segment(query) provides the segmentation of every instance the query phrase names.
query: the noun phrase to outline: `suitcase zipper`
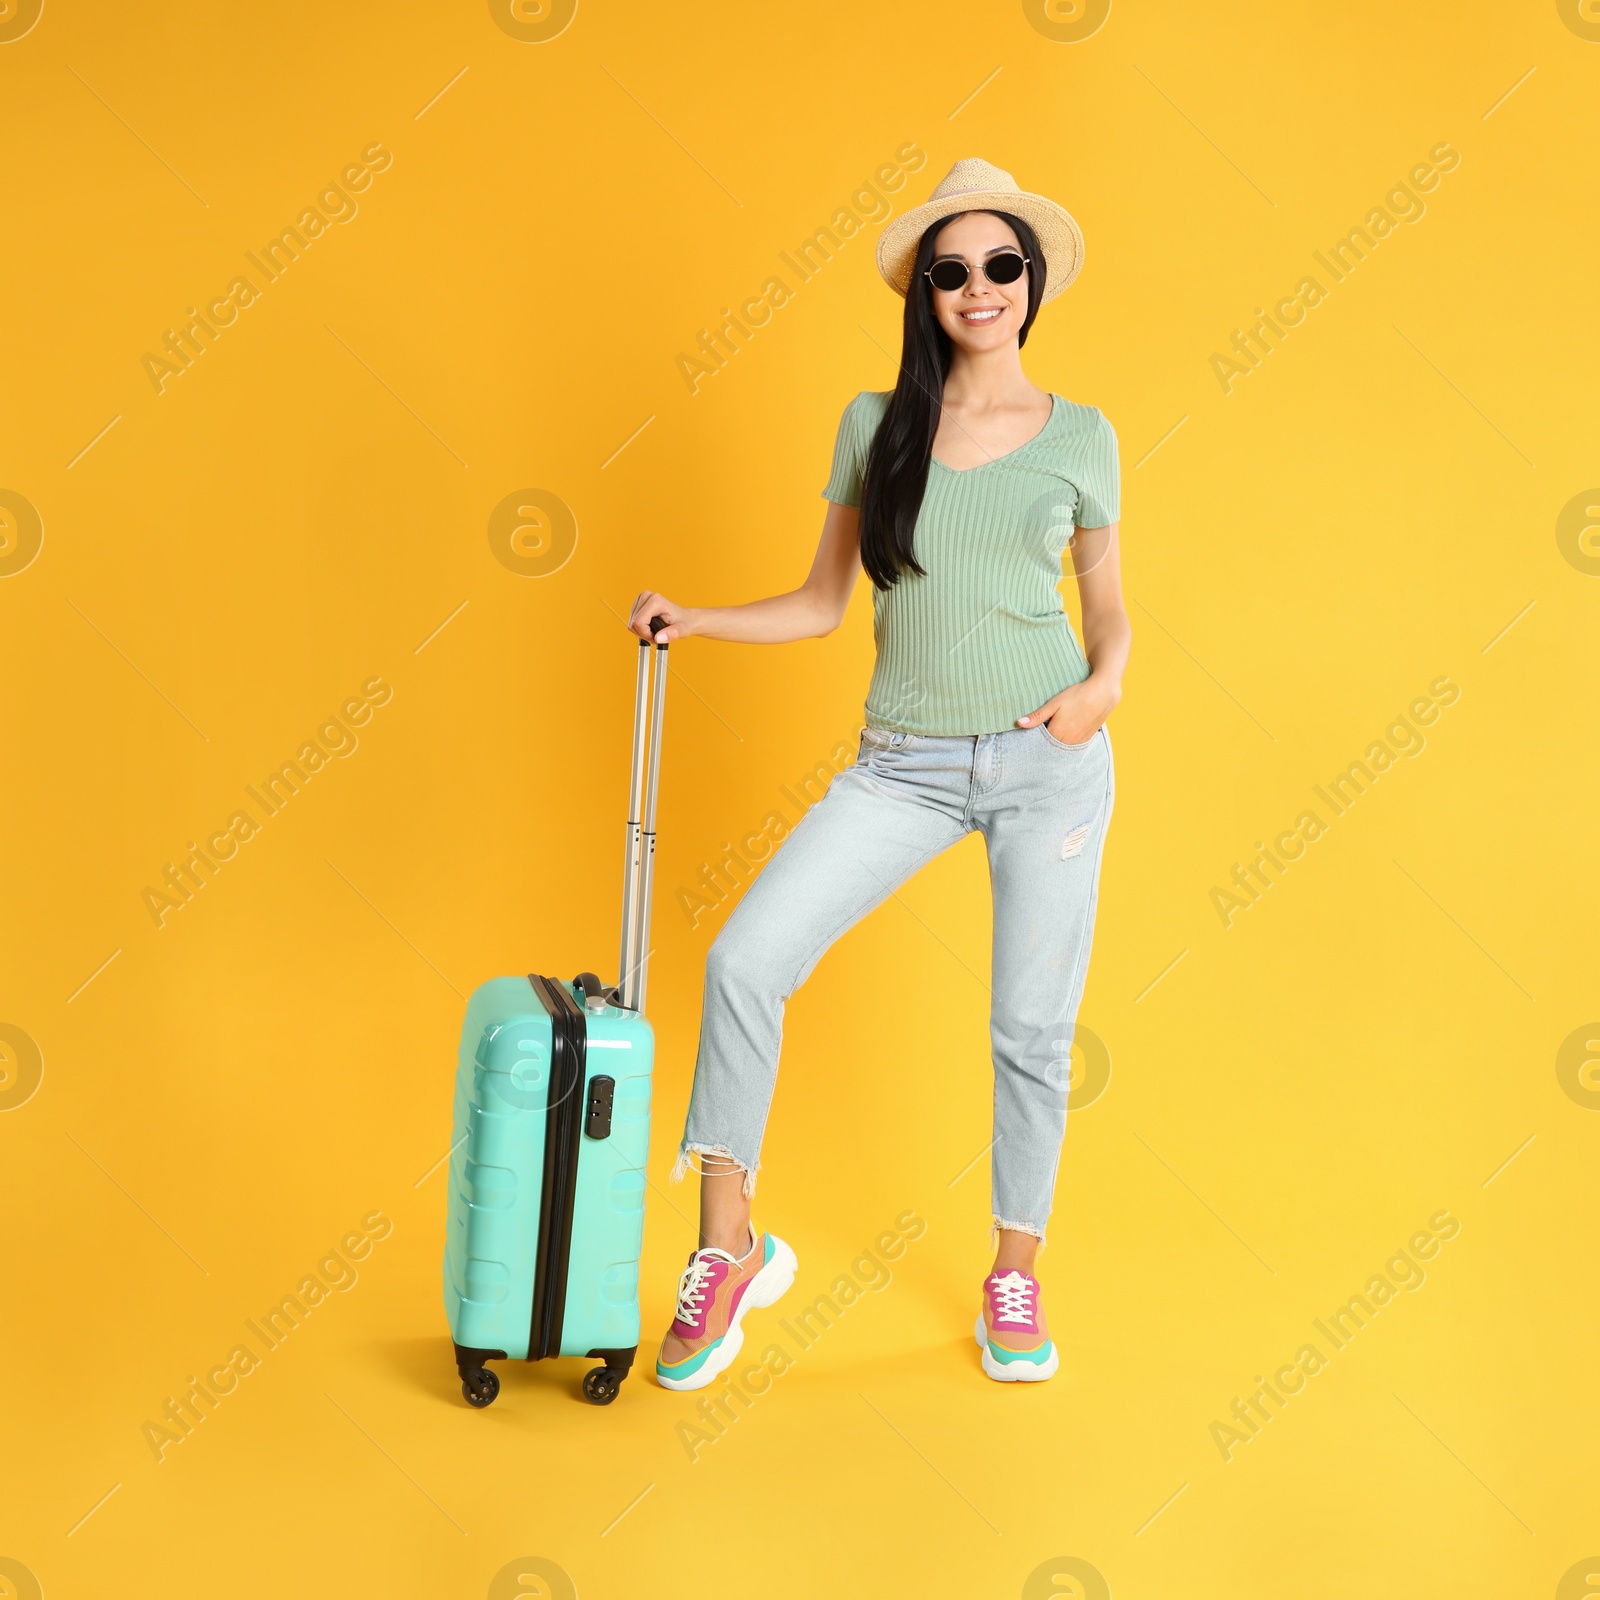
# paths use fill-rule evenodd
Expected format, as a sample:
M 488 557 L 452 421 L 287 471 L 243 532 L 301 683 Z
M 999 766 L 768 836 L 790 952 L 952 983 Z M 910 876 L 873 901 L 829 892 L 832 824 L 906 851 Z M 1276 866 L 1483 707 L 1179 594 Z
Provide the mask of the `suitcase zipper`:
M 586 1077 L 586 1025 L 584 1015 L 561 982 L 530 974 L 528 980 L 552 1019 L 552 1045 L 539 1234 L 530 1323 L 528 1360 L 560 1354 L 573 1222 L 583 1090 Z

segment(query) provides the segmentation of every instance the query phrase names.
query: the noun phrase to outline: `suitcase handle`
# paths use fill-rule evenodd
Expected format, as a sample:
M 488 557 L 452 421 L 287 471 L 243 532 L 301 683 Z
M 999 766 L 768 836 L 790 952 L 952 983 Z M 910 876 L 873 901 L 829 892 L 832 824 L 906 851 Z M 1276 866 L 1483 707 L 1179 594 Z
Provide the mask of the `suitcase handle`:
M 597 975 L 591 972 L 586 971 L 577 975 L 573 981 L 575 986 L 583 991 L 585 1011 L 597 1012 L 605 1009 L 609 998 L 607 990 Z
M 656 815 L 668 644 L 639 638 L 628 816 L 625 839 L 625 861 L 617 1005 L 643 1013 L 646 986 L 656 833 Z M 652 636 L 668 626 L 665 616 L 657 615 L 649 620 Z M 648 768 L 646 764 L 646 733 L 648 727 Z M 655 660 L 652 685 L 651 657 Z

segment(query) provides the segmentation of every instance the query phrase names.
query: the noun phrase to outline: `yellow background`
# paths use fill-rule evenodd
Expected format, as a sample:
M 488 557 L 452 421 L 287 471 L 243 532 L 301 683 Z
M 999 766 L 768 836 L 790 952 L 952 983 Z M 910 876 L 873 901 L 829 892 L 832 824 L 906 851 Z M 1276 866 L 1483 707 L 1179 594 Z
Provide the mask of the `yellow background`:
M 0 485 L 38 510 L 43 549 L 0 585 L 6 742 L 3 1021 L 38 1044 L 43 1083 L 0 1119 L 5 1248 L 5 1583 L 47 1594 L 443 1595 L 578 1593 L 1091 1595 L 1142 1596 L 1552 1595 L 1594 1553 L 1595 1077 L 1557 1078 L 1561 1042 L 1594 1022 L 1596 562 L 1562 557 L 1556 519 L 1600 479 L 1594 398 L 1598 30 L 1571 6 L 1116 7 L 1086 39 L 1016 5 L 611 8 L 585 0 L 557 38 L 519 41 L 480 4 L 270 9 L 49 4 L 29 32 L 0 44 L 7 326 Z M 909 1207 L 928 1231 L 760 1402 L 692 1462 L 676 1433 L 693 1406 L 637 1373 L 608 1411 L 577 1400 L 578 1362 L 509 1366 L 491 1411 L 461 1403 L 438 1290 L 453 1059 L 464 993 L 494 973 L 614 968 L 632 652 L 617 619 L 645 584 L 695 604 L 775 593 L 804 577 L 842 405 L 894 380 L 900 309 L 859 236 L 696 395 L 674 361 L 909 140 L 927 155 L 895 214 L 971 153 L 1070 206 L 1086 234 L 1086 268 L 1023 353 L 1034 382 L 1106 410 L 1122 441 L 1124 562 L 1136 646 L 1114 734 L 1119 787 L 1083 1019 L 1111 1052 L 1110 1086 L 1071 1118 L 1043 1277 L 1064 1369 L 1038 1390 L 984 1382 L 970 1337 L 989 1219 L 987 1053 L 988 890 L 980 842 L 969 839 L 838 944 L 794 1002 L 756 1215 L 794 1243 L 807 1302 Z M 694 1191 L 666 1184 L 692 1074 L 703 957 L 728 905 L 689 925 L 675 894 L 857 728 L 872 649 L 866 584 L 833 638 L 760 651 L 695 641 L 673 651 L 651 997 L 660 1050 L 643 1284 L 646 1367 L 693 1235 Z M 1442 674 L 1462 698 L 1279 885 L 1224 929 L 1207 895 Z M 359 739 L 159 930 L 140 895 L 375 674 L 395 689 Z M 159 396 L 140 359 L 376 140 L 394 159 L 337 226 Z M 1285 1412 L 1224 1462 L 1208 1428 L 1443 1207 L 1462 1231 Z M 1286 343 L 1225 395 L 1208 361 L 1444 139 L 1462 163 Z M 374 1209 L 395 1225 L 329 1302 L 158 1464 L 140 1430 Z M 571 508 L 577 547 L 557 572 L 521 577 L 490 550 L 490 512 L 529 487 Z

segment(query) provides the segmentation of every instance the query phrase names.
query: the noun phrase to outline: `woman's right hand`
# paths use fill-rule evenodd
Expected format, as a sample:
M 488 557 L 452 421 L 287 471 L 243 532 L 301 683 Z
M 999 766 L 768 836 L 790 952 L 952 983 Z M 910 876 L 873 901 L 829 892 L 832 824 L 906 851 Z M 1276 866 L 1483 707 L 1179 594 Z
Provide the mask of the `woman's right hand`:
M 692 608 L 676 605 L 658 592 L 644 590 L 634 603 L 628 625 L 630 630 L 644 639 L 660 644 L 668 643 L 693 634 L 696 613 Z M 664 618 L 667 625 L 655 634 L 651 633 L 651 621 L 658 617 Z

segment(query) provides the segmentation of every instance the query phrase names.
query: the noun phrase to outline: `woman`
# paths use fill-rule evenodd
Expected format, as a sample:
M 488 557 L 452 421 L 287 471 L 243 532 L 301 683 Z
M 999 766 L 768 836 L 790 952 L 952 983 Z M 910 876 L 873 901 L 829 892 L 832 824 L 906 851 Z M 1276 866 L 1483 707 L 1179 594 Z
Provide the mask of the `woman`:
M 790 1286 L 797 1263 L 787 1244 L 749 1221 L 759 1150 L 778 1067 L 783 1005 L 834 940 L 936 855 L 976 828 L 986 840 L 994 900 L 992 1047 L 995 1078 L 992 1177 L 996 1252 L 975 1329 L 984 1373 L 999 1381 L 1042 1381 L 1058 1367 L 1033 1270 L 1051 1203 L 1065 1122 L 1070 1045 L 1089 955 L 1100 861 L 1113 798 L 1112 752 L 1103 720 L 1118 702 L 1130 645 L 1116 546 L 1119 488 L 1115 432 L 1101 412 L 1034 387 L 1018 356 L 1040 306 L 1064 290 L 1082 265 L 1082 237 L 1070 214 L 982 160 L 960 160 L 924 204 L 887 226 L 878 244 L 879 271 L 905 300 L 901 369 L 893 394 L 859 393 L 846 409 L 837 436 L 820 545 L 805 585 L 793 592 L 734 607 L 686 608 L 651 590 L 637 597 L 629 626 L 642 636 L 663 616 L 662 641 L 691 637 L 770 643 L 827 635 L 841 622 L 861 566 L 874 582 L 876 658 L 858 759 L 805 816 L 747 892 L 709 951 L 698 1061 L 677 1170 L 701 1156 L 701 1240 L 680 1280 L 676 1312 L 657 1361 L 658 1380 L 672 1390 L 707 1386 L 738 1355 L 746 1310 L 771 1304 Z M 1080 650 L 1057 590 L 1069 545 L 1081 596 L 1084 640 Z

